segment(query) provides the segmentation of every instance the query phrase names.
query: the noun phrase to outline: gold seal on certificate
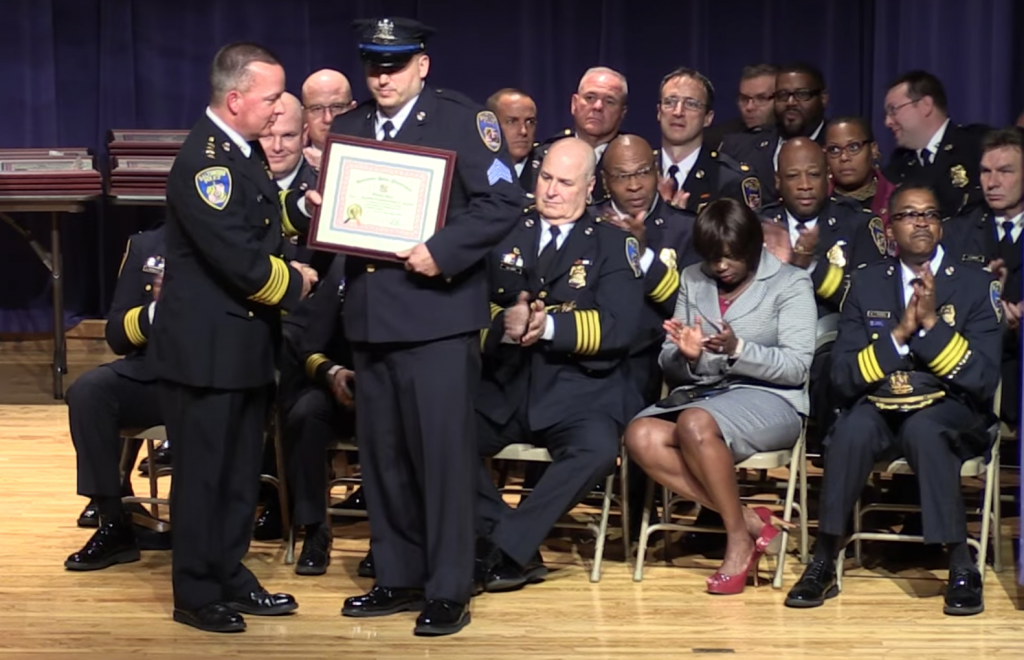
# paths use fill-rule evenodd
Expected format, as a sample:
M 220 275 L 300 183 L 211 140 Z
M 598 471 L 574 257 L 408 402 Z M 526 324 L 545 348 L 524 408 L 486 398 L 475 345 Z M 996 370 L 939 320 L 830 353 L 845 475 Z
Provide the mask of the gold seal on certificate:
M 324 201 L 314 215 L 310 228 L 308 244 L 312 248 L 361 256 L 400 261 L 395 255 L 431 238 L 444 225 L 456 154 L 452 151 L 330 134 L 325 149 L 318 188 Z

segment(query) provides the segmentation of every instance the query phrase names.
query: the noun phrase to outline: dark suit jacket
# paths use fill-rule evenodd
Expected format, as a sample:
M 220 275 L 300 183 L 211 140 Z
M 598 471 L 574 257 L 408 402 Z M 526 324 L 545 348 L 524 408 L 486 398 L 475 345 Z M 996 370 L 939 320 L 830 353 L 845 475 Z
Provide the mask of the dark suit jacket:
M 491 324 L 481 337 L 484 350 L 483 373 L 477 407 L 486 418 L 504 425 L 520 407 L 526 406 L 531 430 L 540 430 L 584 412 L 605 412 L 624 426 L 628 410 L 635 409 L 635 394 L 628 380 L 624 361 L 635 338 L 643 297 L 638 241 L 627 233 L 597 220 L 588 213 L 581 217 L 565 240 L 543 282 L 537 268 L 541 224 L 535 211 L 522 218 L 512 232 L 493 250 L 488 260 L 491 291 Z M 533 299 L 542 300 L 554 321 L 554 337 L 549 341 L 542 340 L 530 347 L 504 343 L 504 310 L 514 305 L 521 291 L 528 291 Z
M 997 283 L 983 269 L 955 261 L 947 249 L 935 279 L 935 305 L 940 320 L 922 338 L 915 333 L 909 343 L 910 355 L 901 358 L 891 337 L 892 330 L 899 324 L 904 308 L 899 260 L 891 258 L 855 272 L 843 308 L 832 356 L 831 380 L 846 405 L 887 386 L 889 376 L 895 372 L 920 372 L 927 382 L 943 389 L 980 411 L 989 409 L 998 383 L 1002 332 Z
M 204 114 L 186 138 L 169 173 L 167 188 L 167 263 L 159 307 L 154 320 L 148 359 L 160 378 L 195 387 L 226 389 L 244 389 L 272 384 L 280 335 L 281 309 L 294 307 L 301 295 L 302 278 L 282 257 L 283 243 L 278 186 L 273 182 L 259 141 L 252 141 L 249 159 L 222 130 Z
M 1007 269 L 1007 278 L 1002 297 L 1009 302 L 1016 303 L 1022 299 L 1021 249 L 1023 238 L 1019 238 L 1015 249 L 1000 249 L 994 214 L 985 204 L 965 215 L 947 220 L 943 225 L 943 243 L 951 253 L 952 259 L 985 265 L 998 258 L 1003 258 Z
M 962 126 L 951 121 L 948 125 L 937 152 L 928 166 L 922 166 L 915 151 L 898 147 L 892 154 L 885 172 L 887 178 L 895 184 L 908 180 L 924 182 L 936 189 L 943 215 L 947 218 L 967 213 L 985 202 L 980 184 L 981 139 L 990 127 L 982 125 Z
M 730 121 L 723 123 L 714 122 L 704 130 L 704 140 L 705 144 L 715 149 L 719 150 L 726 135 L 741 133 L 748 129 L 742 118 L 738 117 Z
M 128 241 L 124 258 L 120 269 L 111 307 L 107 320 L 105 332 L 107 343 L 114 352 L 125 357 L 107 365 L 120 375 L 139 382 L 152 382 L 157 378 L 146 362 L 146 351 L 151 331 L 148 308 L 153 299 L 153 287 L 157 269 L 162 268 L 165 253 L 165 229 L 161 227 L 132 236 Z
M 774 204 L 779 200 L 779 192 L 775 184 L 775 173 L 774 156 L 780 140 L 780 135 L 777 127 L 757 127 L 740 133 L 725 135 L 720 150 L 732 157 L 737 161 L 749 165 L 754 171 L 760 183 L 763 202 L 763 206 Z M 824 124 L 815 141 L 823 145 L 825 138 Z
M 494 150 L 484 142 L 482 120 L 487 118 L 484 109 L 455 91 L 424 88 L 395 138 L 395 142 L 457 151 L 445 225 L 426 244 L 442 275 L 430 279 L 407 271 L 402 262 L 351 256 L 346 259 L 346 294 L 345 331 L 348 341 L 378 343 L 428 341 L 481 330 L 489 325 L 485 257 L 519 219 L 528 199 L 515 180 L 514 169 L 503 140 Z M 331 132 L 374 140 L 376 104 L 371 100 L 334 119 Z

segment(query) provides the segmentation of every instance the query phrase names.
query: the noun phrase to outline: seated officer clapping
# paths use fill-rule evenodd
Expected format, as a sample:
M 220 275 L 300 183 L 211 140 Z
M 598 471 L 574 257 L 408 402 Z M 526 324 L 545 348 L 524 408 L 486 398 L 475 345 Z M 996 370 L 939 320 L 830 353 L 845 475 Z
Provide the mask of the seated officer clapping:
M 529 497 L 514 510 L 505 504 L 487 469 L 481 467 L 478 502 L 478 577 L 487 591 L 503 591 L 542 579 L 547 572 L 540 559 L 538 548 L 557 520 L 613 469 L 627 412 L 629 385 L 625 366 L 644 298 L 640 244 L 631 234 L 593 218 L 586 210 L 586 200 L 595 182 L 593 149 L 577 138 L 564 138 L 553 145 L 541 166 L 536 191 L 537 210 L 529 212 L 489 258 L 492 324 L 483 334 L 483 377 L 477 404 L 480 456 L 494 456 L 509 444 L 524 442 L 546 448 L 554 459 Z
M 1002 312 L 999 283 L 983 268 L 963 264 L 941 246 L 943 231 L 938 201 L 932 189 L 910 185 L 897 190 L 889 202 L 890 232 L 898 247 L 900 257 L 855 271 L 844 303 L 831 368 L 832 385 L 845 401 L 845 411 L 827 436 L 820 514 L 820 532 L 813 560 L 785 600 L 790 607 L 815 607 L 836 594 L 835 565 L 846 523 L 876 461 L 905 455 L 919 482 L 925 544 L 945 544 L 951 565 L 943 612 L 954 615 L 977 614 L 983 610 L 982 582 L 966 541 L 965 511 L 960 490 L 961 462 L 986 451 L 991 406 L 999 378 Z

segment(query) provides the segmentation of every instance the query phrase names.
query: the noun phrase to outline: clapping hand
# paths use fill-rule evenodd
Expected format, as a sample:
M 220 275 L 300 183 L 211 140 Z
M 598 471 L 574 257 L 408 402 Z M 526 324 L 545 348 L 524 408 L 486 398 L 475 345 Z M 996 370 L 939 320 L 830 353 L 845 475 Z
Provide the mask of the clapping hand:
M 303 155 L 308 164 L 315 170 L 319 171 L 322 158 L 322 151 L 318 148 L 314 146 L 309 146 L 303 149 Z
M 317 283 L 319 277 L 317 271 L 308 265 L 295 261 L 291 261 L 289 265 L 299 273 L 303 280 L 302 287 L 301 298 L 304 299 L 308 296 L 312 289 L 313 285 Z
M 639 247 L 641 255 L 647 246 L 645 221 L 646 212 L 639 212 L 631 216 L 627 215 L 621 216 L 613 212 L 609 212 L 603 217 L 611 224 L 619 228 L 628 232 L 636 238 L 639 243 Z
M 802 268 L 806 268 L 810 266 L 814 257 L 814 252 L 819 240 L 819 227 L 816 223 L 814 227 L 809 229 L 805 227 L 799 230 L 799 236 L 793 248 L 790 263 Z M 787 231 L 786 238 L 789 238 Z
M 676 345 L 682 355 L 692 362 L 697 360 L 704 348 L 705 340 L 702 325 L 702 319 L 698 317 L 694 326 L 687 326 L 677 319 L 673 318 L 664 321 L 663 326 L 668 338 Z
M 731 356 L 736 352 L 738 344 L 738 340 L 730 325 L 723 320 L 722 323 L 722 330 L 717 334 L 706 338 L 705 343 L 705 348 L 710 352 Z
M 547 315 L 543 302 L 538 299 L 529 305 L 530 310 L 529 323 L 525 333 L 521 339 L 520 344 L 525 347 L 530 346 L 537 342 L 543 334 L 546 325 Z
M 519 343 L 527 332 L 531 319 L 532 308 L 529 302 L 529 293 L 523 290 L 519 295 L 515 304 L 504 311 L 504 325 L 505 335 L 515 343 Z
M 938 320 L 935 305 L 935 282 L 931 270 L 929 262 L 925 262 L 922 267 L 922 271 L 919 277 L 913 281 L 914 295 L 917 299 L 916 310 L 918 321 L 926 330 L 930 330 Z
M 682 189 L 674 190 L 674 182 L 672 177 L 665 177 L 659 180 L 658 187 L 658 193 L 667 204 L 676 208 L 685 209 L 691 194 Z
M 788 230 L 779 224 L 770 222 L 762 222 L 765 247 L 771 254 L 784 263 L 790 263 L 793 255 L 793 248 L 790 241 Z
M 420 243 L 410 249 L 395 253 L 397 257 L 405 262 L 406 270 L 412 272 L 428 277 L 433 277 L 440 274 L 440 269 L 437 265 L 425 243 Z

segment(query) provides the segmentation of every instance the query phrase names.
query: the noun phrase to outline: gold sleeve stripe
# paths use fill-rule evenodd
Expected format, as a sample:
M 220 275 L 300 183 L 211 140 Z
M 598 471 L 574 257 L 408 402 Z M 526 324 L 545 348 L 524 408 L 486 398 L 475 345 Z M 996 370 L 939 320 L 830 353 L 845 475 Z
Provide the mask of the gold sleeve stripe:
M 249 297 L 250 300 L 267 305 L 277 305 L 283 298 L 287 291 L 289 280 L 289 267 L 281 258 L 270 256 L 270 274 L 267 281 L 261 289 Z
M 870 383 L 883 380 L 886 376 L 881 369 L 876 356 L 873 343 L 859 352 L 857 358 L 861 374 L 866 383 Z
M 329 360 L 323 353 L 315 353 L 306 358 L 305 365 L 305 370 L 307 375 L 311 380 L 315 379 L 317 370 L 321 365 L 327 363 Z
M 282 232 L 283 232 L 285 236 L 294 236 L 299 234 L 298 231 L 290 221 L 287 209 L 287 197 L 291 190 L 283 190 L 279 192 L 279 199 L 281 211 Z
M 659 304 L 667 300 L 678 290 L 679 282 L 679 273 L 673 268 L 667 268 L 665 274 L 659 283 L 649 295 L 654 302 Z
M 827 272 L 824 279 L 816 292 L 821 297 L 826 299 L 831 297 L 838 291 L 843 279 L 843 269 L 833 264 L 829 264 Z
M 488 328 L 485 328 L 480 331 L 480 347 L 482 351 L 485 346 L 489 330 Z
M 504 308 L 494 303 L 490 303 L 490 318 L 492 323 L 496 317 L 504 311 Z
M 601 342 L 600 318 L 597 310 L 582 310 L 573 312 L 576 325 L 576 342 L 575 353 L 583 355 L 593 355 L 598 352 Z
M 141 329 L 140 322 L 140 315 L 143 311 L 145 307 L 140 306 L 132 308 L 125 313 L 123 320 L 123 325 L 126 336 L 133 345 L 138 346 L 142 346 L 146 344 L 146 338 Z
M 968 341 L 959 333 L 954 333 L 953 338 L 948 342 L 946 346 L 934 360 L 928 365 L 938 377 L 943 377 L 951 373 L 953 370 L 964 357 L 968 351 Z

